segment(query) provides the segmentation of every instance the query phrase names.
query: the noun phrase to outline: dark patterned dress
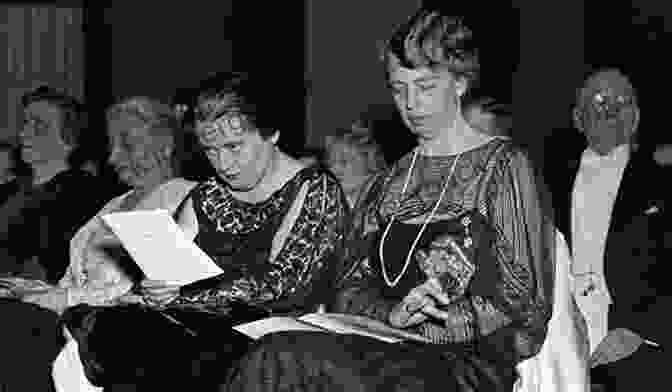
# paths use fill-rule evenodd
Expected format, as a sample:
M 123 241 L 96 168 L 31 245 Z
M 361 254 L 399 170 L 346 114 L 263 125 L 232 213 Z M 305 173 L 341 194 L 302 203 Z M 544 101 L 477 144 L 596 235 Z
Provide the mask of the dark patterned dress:
M 440 273 L 435 277 L 452 302 L 439 308 L 451 316 L 446 320 L 428 319 L 411 329 L 431 340 L 432 344 L 414 343 L 389 344 L 361 336 L 305 332 L 284 332 L 265 336 L 233 370 L 229 381 L 221 390 L 246 391 L 511 391 L 516 378 L 515 367 L 517 363 L 536 354 L 542 346 L 551 312 L 555 238 L 551 210 L 545 210 L 539 184 L 526 156 L 508 141 L 497 139 L 461 154 L 443 198 L 439 197 L 457 156 L 430 157 L 419 155 L 412 171 L 406 192 L 402 194 L 414 154 L 408 154 L 377 180 L 355 211 L 353 232 L 346 245 L 350 265 L 343 271 L 336 311 L 368 316 L 386 322 L 393 306 L 399 303 L 409 291 L 428 280 L 423 268 L 432 264 Z M 408 254 L 428 215 L 440 198 L 435 217 L 428 223 L 413 252 L 409 266 L 396 286 L 390 287 L 381 276 L 382 264 L 392 279 L 401 274 Z M 381 239 L 394 213 L 395 217 L 381 246 Z
M 178 390 L 182 387 L 217 385 L 231 362 L 242 356 L 250 342 L 247 337 L 230 329 L 233 325 L 279 313 L 304 312 L 312 310 L 324 300 L 323 296 L 332 291 L 335 267 L 341 253 L 348 207 L 341 189 L 334 177 L 315 167 L 304 168 L 265 201 L 253 204 L 235 199 L 226 186 L 215 178 L 199 184 L 190 194 L 199 226 L 199 232 L 195 241 L 225 272 L 219 276 L 182 287 L 179 298 L 163 309 L 132 305 L 107 308 L 80 306 L 66 312 L 67 325 L 80 345 L 80 352 L 87 376 L 95 385 L 106 386 L 106 391 L 120 389 L 122 384 L 133 384 L 135 388 Z

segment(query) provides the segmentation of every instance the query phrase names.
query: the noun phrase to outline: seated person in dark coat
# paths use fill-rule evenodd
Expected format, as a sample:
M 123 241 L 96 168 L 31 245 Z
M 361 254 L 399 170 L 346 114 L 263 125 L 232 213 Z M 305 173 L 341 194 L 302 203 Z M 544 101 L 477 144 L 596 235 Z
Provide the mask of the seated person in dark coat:
M 80 138 L 84 130 L 84 112 L 81 104 L 75 99 L 48 87 L 41 87 L 23 96 L 21 102 L 24 118 L 24 124 L 19 134 L 21 157 L 33 170 L 32 182 L 15 194 L 0 207 L 0 275 L 20 275 L 30 278 L 41 279 L 53 284 L 62 276 L 67 266 L 69 242 L 77 229 L 101 207 L 104 199 L 111 196 L 101 194 L 105 187 L 91 174 L 68 165 L 68 156 L 79 147 Z

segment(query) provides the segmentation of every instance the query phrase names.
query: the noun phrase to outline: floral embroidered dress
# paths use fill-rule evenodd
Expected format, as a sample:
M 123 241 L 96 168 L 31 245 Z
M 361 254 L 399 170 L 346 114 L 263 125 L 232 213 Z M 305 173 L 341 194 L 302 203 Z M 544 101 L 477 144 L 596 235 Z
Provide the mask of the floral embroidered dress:
M 351 237 L 347 243 L 349 265 L 342 274 L 341 289 L 336 310 L 387 321 L 392 309 L 413 288 L 433 278 L 452 302 L 439 308 L 451 316 L 446 320 L 429 319 L 411 328 L 431 340 L 432 344 L 388 344 L 360 336 L 297 332 L 285 332 L 267 336 L 239 365 L 225 389 L 236 391 L 295 390 L 310 384 L 311 390 L 404 391 L 511 391 L 516 378 L 515 367 L 517 363 L 536 354 L 542 345 L 551 313 L 555 240 L 551 210 L 545 210 L 537 180 L 525 155 L 508 141 L 498 138 L 457 156 L 427 156 L 408 154 L 388 171 L 380 175 L 356 209 Z
M 77 340 L 87 377 L 93 384 L 114 390 L 114 385 L 128 383 L 156 388 L 161 384 L 174 389 L 178 385 L 193 385 L 194 377 L 204 384 L 222 377 L 229 363 L 242 355 L 250 342 L 247 337 L 232 330 L 232 325 L 276 313 L 304 312 L 323 301 L 334 280 L 333 272 L 341 252 L 348 207 L 341 189 L 334 176 L 316 167 L 303 169 L 266 200 L 259 203 L 246 203 L 234 198 L 225 184 L 214 178 L 196 186 L 190 194 L 199 227 L 195 242 L 225 271 L 220 276 L 184 286 L 177 300 L 162 309 L 134 305 L 111 307 L 76 307 L 67 314 L 68 326 Z M 119 329 L 122 325 L 129 329 L 119 345 Z M 172 355 L 164 355 L 168 346 Z
M 208 180 L 197 189 L 192 196 L 199 225 L 199 233 L 194 241 L 209 254 L 225 272 L 221 276 L 206 284 L 215 286 L 201 291 L 202 284 L 197 284 L 192 288 L 185 288 L 176 305 L 194 305 L 206 308 L 226 305 L 233 301 L 259 306 L 275 312 L 291 312 L 309 308 L 321 300 L 313 296 L 316 282 L 320 282 L 327 270 L 334 268 L 334 251 L 340 250 L 347 208 L 342 203 L 340 187 L 328 174 L 312 169 L 305 169 L 267 200 L 257 204 L 252 204 L 236 200 L 217 179 Z

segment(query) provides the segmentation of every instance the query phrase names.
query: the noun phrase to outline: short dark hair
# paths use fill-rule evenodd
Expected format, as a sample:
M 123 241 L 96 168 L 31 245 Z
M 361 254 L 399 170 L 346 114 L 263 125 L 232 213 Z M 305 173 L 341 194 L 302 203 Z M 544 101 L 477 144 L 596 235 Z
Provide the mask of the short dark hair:
M 216 118 L 231 110 L 235 110 L 246 116 L 262 137 L 267 138 L 275 134 L 281 124 L 283 104 L 272 97 L 277 96 L 271 92 L 275 89 L 279 89 L 278 81 L 255 73 L 228 71 L 215 74 L 201 82 L 194 93 L 195 99 L 194 120 L 198 121 L 211 120 Z
M 21 104 L 24 109 L 31 104 L 35 102 L 43 101 L 58 108 L 62 112 L 61 137 L 65 143 L 71 146 L 78 146 L 81 141 L 82 135 L 88 124 L 88 117 L 85 109 L 82 103 L 72 96 L 48 86 L 41 86 L 25 94 L 21 98 Z
M 467 82 L 469 89 L 473 88 L 476 84 L 480 75 L 479 55 L 472 30 L 465 24 L 462 17 L 449 15 L 435 7 L 423 7 L 414 14 L 408 21 L 397 28 L 383 48 L 382 57 L 387 73 L 387 67 L 392 56 L 405 68 L 413 69 L 424 67 L 432 68 L 438 66 L 444 66 L 457 77 L 464 78 Z

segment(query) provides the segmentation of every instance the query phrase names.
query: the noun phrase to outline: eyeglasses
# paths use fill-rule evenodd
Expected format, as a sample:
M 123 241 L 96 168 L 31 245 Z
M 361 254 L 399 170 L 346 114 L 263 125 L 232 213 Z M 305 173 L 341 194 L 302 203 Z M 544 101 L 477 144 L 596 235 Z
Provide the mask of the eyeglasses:
M 590 97 L 590 106 L 597 112 L 608 116 L 609 117 L 614 116 L 620 113 L 622 109 L 632 106 L 635 102 L 633 97 L 628 95 L 613 94 L 605 91 L 601 91 L 594 94 Z

